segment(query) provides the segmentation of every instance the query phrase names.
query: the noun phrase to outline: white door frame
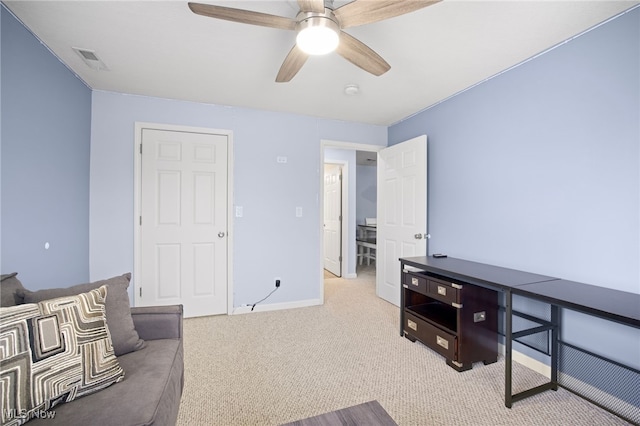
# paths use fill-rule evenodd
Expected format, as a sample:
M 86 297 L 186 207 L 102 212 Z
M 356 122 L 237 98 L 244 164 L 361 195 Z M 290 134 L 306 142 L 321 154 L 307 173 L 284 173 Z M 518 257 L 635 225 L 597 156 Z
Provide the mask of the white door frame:
M 134 293 L 134 306 L 138 306 L 139 288 L 136 278 L 138 273 L 141 269 L 141 228 L 139 224 L 141 213 L 141 170 L 142 158 L 140 150 L 143 129 L 155 129 L 159 130 L 223 135 L 227 136 L 227 263 L 227 315 L 233 311 L 233 261 L 232 257 L 233 251 L 233 178 L 233 131 L 227 130 L 167 124 L 141 122 L 135 122 L 134 155 L 134 214 L 133 218 L 134 234 L 134 264 L 132 282 Z
M 320 147 L 321 148 L 319 170 L 324 170 L 325 158 L 325 149 L 337 149 L 358 151 L 377 152 L 387 147 L 385 146 L 321 139 Z M 324 303 L 324 234 L 323 230 L 324 220 L 324 173 L 319 173 L 320 185 L 319 205 L 320 217 L 319 224 L 320 246 L 319 266 L 318 273 L 320 277 L 319 281 L 320 291 L 320 300 Z M 348 227 L 348 217 L 349 213 L 348 206 L 348 198 L 356 195 L 348 192 L 348 185 L 347 168 L 343 168 L 343 244 L 342 271 L 343 278 L 347 278 L 346 268 L 350 259 L 350 255 L 348 249 L 348 242 L 346 239 Z M 341 163 L 338 161 L 330 161 L 334 163 Z M 376 202 L 381 203 L 380 198 Z M 348 164 L 344 161 L 343 165 Z

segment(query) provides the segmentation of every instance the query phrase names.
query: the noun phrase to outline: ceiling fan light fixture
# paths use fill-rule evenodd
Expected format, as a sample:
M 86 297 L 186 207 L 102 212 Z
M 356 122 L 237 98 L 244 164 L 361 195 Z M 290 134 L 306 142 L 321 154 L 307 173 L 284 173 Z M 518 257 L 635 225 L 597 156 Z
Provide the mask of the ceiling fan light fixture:
M 339 28 L 337 23 L 328 17 L 320 16 L 312 16 L 298 23 L 298 34 L 296 40 L 297 46 L 304 52 L 310 55 L 323 55 L 331 52 L 335 50 L 339 43 Z

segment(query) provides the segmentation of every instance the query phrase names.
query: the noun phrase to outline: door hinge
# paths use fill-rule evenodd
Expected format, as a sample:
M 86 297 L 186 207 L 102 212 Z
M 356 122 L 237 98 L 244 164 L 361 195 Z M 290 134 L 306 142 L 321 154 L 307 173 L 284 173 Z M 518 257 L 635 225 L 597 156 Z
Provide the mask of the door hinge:
M 139 216 L 139 224 L 141 227 L 142 223 L 142 218 L 143 217 Z
M 141 142 L 139 150 L 141 155 L 142 153 L 142 144 Z
M 341 263 L 342 260 L 342 256 L 339 256 L 338 259 Z
M 140 287 L 139 290 L 139 297 L 142 298 L 142 287 Z

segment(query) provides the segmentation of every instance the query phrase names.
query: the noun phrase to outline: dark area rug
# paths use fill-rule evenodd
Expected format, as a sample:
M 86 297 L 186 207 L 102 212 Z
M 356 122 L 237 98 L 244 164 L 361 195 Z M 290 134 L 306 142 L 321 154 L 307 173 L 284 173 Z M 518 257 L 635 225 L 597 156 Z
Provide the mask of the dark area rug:
M 289 423 L 281 426 L 335 426 L 339 425 L 348 426 L 397 426 L 397 424 L 376 400 L 354 406 L 320 415 Z

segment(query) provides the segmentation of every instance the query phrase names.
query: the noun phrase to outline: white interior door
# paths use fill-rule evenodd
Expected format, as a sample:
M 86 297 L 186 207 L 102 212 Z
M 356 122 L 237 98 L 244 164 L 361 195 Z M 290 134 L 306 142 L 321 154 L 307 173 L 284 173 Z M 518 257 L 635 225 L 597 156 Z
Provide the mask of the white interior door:
M 324 268 L 330 272 L 337 276 L 341 276 L 342 219 L 342 166 L 334 164 L 325 164 L 324 179 Z
M 377 268 L 376 291 L 378 296 L 398 306 L 400 302 L 400 267 L 399 258 L 426 255 L 427 211 L 427 137 L 424 135 L 379 151 L 377 174 L 378 178 L 377 235 Z
M 142 129 L 141 170 L 140 271 L 136 280 L 137 286 L 136 303 L 141 306 L 177 304 L 183 304 L 185 316 L 189 317 L 227 313 L 227 135 L 221 135 L 150 129 Z

